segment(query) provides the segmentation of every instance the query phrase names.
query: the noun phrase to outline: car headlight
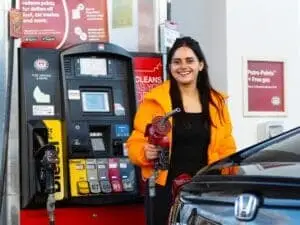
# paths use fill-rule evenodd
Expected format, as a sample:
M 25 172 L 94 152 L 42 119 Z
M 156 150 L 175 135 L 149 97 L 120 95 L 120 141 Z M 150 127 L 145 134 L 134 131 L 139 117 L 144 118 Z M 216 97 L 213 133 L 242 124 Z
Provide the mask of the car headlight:
M 197 213 L 197 209 L 195 208 L 193 208 L 189 216 L 188 217 L 187 221 L 182 222 L 180 219 L 180 211 L 182 210 L 183 204 L 178 201 L 176 202 L 175 202 L 171 209 L 169 219 L 169 225 L 220 225 L 222 224 L 213 221 L 202 216 Z
M 179 219 L 180 211 L 182 208 L 182 203 L 180 201 L 178 196 L 177 196 L 171 208 L 169 215 L 169 220 L 168 225 L 179 225 Z
M 204 217 L 203 217 L 197 213 L 197 209 L 195 208 L 193 208 L 189 217 L 187 221 L 187 225 L 222 225 L 220 224 L 215 222 L 208 219 Z

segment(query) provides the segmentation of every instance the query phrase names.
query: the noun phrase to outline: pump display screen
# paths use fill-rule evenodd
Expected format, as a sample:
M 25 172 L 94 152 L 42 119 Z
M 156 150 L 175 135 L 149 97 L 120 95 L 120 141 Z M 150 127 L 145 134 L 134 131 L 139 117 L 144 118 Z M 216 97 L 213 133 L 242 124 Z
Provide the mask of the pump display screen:
M 89 91 L 91 92 L 83 92 L 81 93 L 82 99 L 82 106 L 83 112 L 110 112 L 109 101 L 109 97 L 107 92 L 93 92 Z
M 100 58 L 80 58 L 79 61 L 80 71 L 80 75 L 101 76 L 107 76 L 107 68 L 106 59 Z

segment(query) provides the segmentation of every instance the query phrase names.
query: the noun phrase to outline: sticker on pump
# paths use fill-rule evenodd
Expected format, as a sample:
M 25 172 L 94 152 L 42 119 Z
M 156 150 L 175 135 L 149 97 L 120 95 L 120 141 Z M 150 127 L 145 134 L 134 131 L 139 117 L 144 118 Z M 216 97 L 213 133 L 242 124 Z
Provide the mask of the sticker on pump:
M 125 110 L 124 106 L 119 103 L 115 103 L 114 105 L 115 115 L 118 116 L 124 116 L 125 114 Z
M 78 90 L 68 90 L 68 99 L 71 100 L 80 100 L 80 91 Z
M 32 108 L 32 115 L 35 116 L 54 116 L 55 114 L 54 106 L 52 105 L 33 105 Z
M 33 97 L 36 103 L 51 103 L 51 96 L 48 94 L 42 91 L 39 86 L 36 86 L 33 91 Z
M 120 168 L 123 168 L 121 169 L 126 168 L 127 168 L 127 163 L 121 163 L 120 161 Z

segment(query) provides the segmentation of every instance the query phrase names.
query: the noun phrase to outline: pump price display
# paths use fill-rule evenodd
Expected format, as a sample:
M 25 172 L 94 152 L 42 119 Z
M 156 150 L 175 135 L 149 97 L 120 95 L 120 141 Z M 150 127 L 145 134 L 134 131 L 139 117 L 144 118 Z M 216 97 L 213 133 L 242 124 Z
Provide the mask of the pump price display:
M 82 92 L 82 103 L 83 111 L 86 112 L 109 112 L 109 106 L 108 93 L 106 92 Z
M 107 64 L 106 59 L 100 58 L 81 58 L 79 59 L 80 71 L 80 75 L 99 76 L 107 76 Z

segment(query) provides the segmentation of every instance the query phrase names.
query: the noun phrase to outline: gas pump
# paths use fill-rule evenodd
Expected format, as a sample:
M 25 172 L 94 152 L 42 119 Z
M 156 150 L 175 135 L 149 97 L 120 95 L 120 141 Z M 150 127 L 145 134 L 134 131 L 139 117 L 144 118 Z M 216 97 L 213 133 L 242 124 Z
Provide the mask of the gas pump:
M 132 74 L 132 60 L 130 54 L 116 45 L 100 43 L 87 43 L 67 49 L 61 53 L 62 73 L 62 79 L 64 94 L 65 132 L 67 133 L 67 138 L 66 143 L 68 151 L 68 158 L 67 163 L 69 167 L 70 196 L 73 201 L 93 203 L 97 204 L 101 203 L 132 199 L 137 194 L 135 170 L 127 158 L 127 154 L 125 142 L 128 137 L 132 127 L 136 104 L 135 97 L 135 93 L 134 78 Z
M 109 204 L 136 201 L 139 197 L 137 183 L 136 168 L 128 161 L 125 142 L 129 135 L 133 125 L 133 119 L 136 109 L 135 86 L 132 68 L 132 59 L 130 54 L 119 46 L 108 43 L 84 43 L 64 50 L 20 48 L 19 53 L 20 62 L 19 75 L 20 126 L 21 148 L 20 152 L 21 174 L 21 208 L 44 207 L 47 201 L 49 191 L 41 178 L 44 171 L 41 167 L 45 154 L 35 154 L 45 146 L 52 146 L 56 154 L 54 170 L 54 182 L 55 200 L 51 203 L 72 203 L 88 205 Z

